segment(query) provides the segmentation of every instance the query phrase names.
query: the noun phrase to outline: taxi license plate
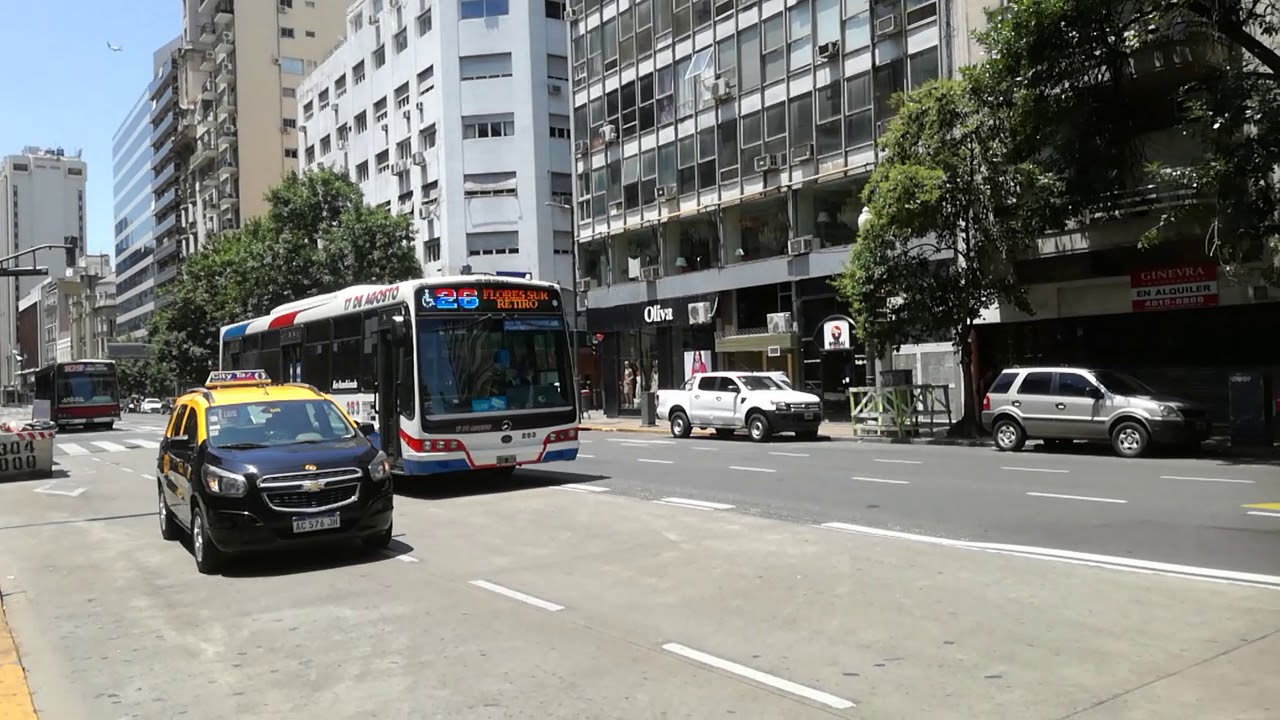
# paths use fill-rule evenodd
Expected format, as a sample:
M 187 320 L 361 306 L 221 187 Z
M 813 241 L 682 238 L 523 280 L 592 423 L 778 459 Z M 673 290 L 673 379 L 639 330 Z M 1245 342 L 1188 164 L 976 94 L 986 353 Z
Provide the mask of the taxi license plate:
M 810 420 L 814 419 L 815 415 L 815 413 L 811 412 L 808 412 L 804 413 L 804 420 Z
M 516 466 L 517 460 L 515 455 L 501 455 L 497 457 L 497 465 L 502 466 Z
M 303 533 L 329 529 L 335 529 L 341 527 L 341 517 L 339 513 L 310 516 L 296 517 L 292 519 L 294 533 Z

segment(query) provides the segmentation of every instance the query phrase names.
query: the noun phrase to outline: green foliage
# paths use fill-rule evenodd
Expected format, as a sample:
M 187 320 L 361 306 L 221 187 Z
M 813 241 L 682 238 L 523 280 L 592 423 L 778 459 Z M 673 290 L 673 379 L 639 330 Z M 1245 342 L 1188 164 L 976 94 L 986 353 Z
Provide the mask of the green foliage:
M 277 305 L 353 285 L 391 283 L 422 276 L 413 248 L 413 227 L 409 218 L 365 205 L 359 187 L 345 175 L 324 167 L 300 175 L 292 174 L 268 192 L 269 211 L 262 217 L 249 219 L 241 229 L 222 233 L 185 261 L 177 279 L 166 287 L 168 303 L 151 318 L 150 335 L 161 373 L 185 386 L 202 381 L 210 368 L 216 366 L 220 327 L 266 314 Z
M 1183 189 L 1199 200 L 1159 213 L 1143 239 L 1151 243 L 1190 232 L 1204 233 L 1207 251 L 1228 266 L 1258 258 L 1266 245 L 1280 250 L 1280 189 L 1275 172 L 1280 162 L 1280 58 L 1275 41 L 1280 32 L 1280 3 L 1275 0 L 1012 0 L 978 37 L 990 57 L 973 76 L 986 94 L 1014 117 L 1022 135 L 1015 144 L 1020 154 L 1062 178 L 1064 191 L 1058 203 L 1077 212 L 1098 204 L 1104 194 L 1150 183 Z M 1143 147 L 1142 136 L 1174 126 L 1204 147 L 1203 158 L 1179 159 L 1178 164 L 1159 163 Z
M 173 392 L 172 386 L 166 384 L 166 372 L 153 357 L 124 359 L 117 362 L 118 391 L 122 399 L 132 396 L 151 397 L 166 397 Z
M 848 264 L 834 284 L 847 301 L 861 336 L 884 349 L 909 341 L 948 337 L 961 345 L 964 367 L 970 367 L 968 336 L 975 321 L 993 304 L 1011 305 L 1031 311 L 1011 263 L 1031 250 L 1035 238 L 1060 220 L 1051 201 L 1061 190 L 1054 177 L 1032 163 L 1010 161 L 1010 146 L 1016 136 L 1007 117 L 991 111 L 989 101 L 967 79 L 937 81 L 900 98 L 900 110 L 882 141 L 882 156 L 862 196 L 872 216 L 855 242 Z M 972 417 L 972 398 L 966 398 L 967 416 Z

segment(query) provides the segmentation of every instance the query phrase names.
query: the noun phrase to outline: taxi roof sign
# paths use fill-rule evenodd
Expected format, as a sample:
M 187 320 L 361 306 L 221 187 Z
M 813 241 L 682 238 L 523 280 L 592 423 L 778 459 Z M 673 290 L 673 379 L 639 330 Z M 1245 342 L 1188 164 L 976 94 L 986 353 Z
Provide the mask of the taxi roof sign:
M 214 371 L 210 373 L 205 384 L 206 388 L 256 385 L 270 384 L 271 379 L 264 369 L 250 370 Z

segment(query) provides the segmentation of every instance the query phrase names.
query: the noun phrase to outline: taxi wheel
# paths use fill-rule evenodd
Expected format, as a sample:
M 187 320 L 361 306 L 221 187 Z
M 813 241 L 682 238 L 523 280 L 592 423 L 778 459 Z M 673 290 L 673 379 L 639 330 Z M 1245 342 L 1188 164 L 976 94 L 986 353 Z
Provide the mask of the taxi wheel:
M 213 542 L 209 535 L 203 509 L 197 508 L 193 515 L 192 522 L 192 539 L 193 553 L 198 571 L 202 574 L 211 575 L 220 573 L 225 564 L 225 554 Z
M 158 511 L 161 535 L 164 540 L 171 541 L 178 540 L 181 534 L 181 530 L 172 511 L 169 507 L 165 498 L 161 482 L 158 482 Z
M 387 548 L 390 544 L 393 537 L 394 531 L 393 525 L 389 525 L 387 529 L 381 532 L 371 535 L 363 537 L 361 540 L 363 547 L 370 550 L 379 550 Z

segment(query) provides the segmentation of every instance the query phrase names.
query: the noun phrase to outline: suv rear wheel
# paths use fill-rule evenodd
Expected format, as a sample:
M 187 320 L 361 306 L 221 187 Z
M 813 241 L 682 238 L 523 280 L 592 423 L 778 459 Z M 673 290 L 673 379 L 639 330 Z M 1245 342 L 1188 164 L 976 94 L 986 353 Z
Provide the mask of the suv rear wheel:
M 993 429 L 994 446 L 1000 452 L 1012 452 L 1021 450 L 1025 444 L 1026 440 L 1025 431 L 1017 421 L 1007 417 L 1002 417 L 995 422 Z
M 1136 421 L 1122 421 L 1112 431 L 1112 443 L 1114 451 L 1121 457 L 1130 458 L 1135 458 L 1144 454 L 1149 447 L 1149 434 L 1145 427 Z

